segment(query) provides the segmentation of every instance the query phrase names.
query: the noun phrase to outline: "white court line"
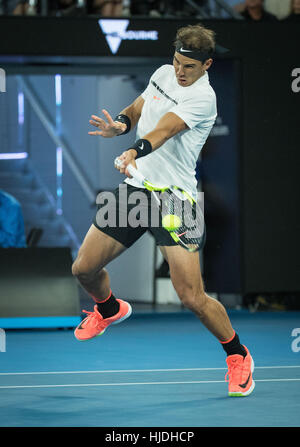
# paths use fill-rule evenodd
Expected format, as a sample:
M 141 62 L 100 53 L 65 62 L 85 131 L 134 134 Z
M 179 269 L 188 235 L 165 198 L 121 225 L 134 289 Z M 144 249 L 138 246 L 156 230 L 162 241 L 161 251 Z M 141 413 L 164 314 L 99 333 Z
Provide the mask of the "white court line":
M 96 383 L 92 384 L 62 384 L 40 385 L 28 385 L 6 386 L 0 386 L 0 389 L 4 389 L 39 388 L 48 388 L 71 387 L 99 387 L 99 386 L 103 387 L 108 386 L 108 387 L 113 386 L 127 386 L 150 385 L 170 385 L 177 384 L 175 385 L 182 384 L 200 384 L 223 383 L 227 383 L 223 380 L 219 381 L 187 381 L 165 382 L 140 382 L 118 383 L 110 383 L 100 384 Z M 300 378 L 292 378 L 290 379 L 267 379 L 255 380 L 255 382 L 283 382 L 300 381 Z
M 70 374 L 87 374 L 110 373 L 133 373 L 156 372 L 174 372 L 197 371 L 208 371 L 227 370 L 227 367 L 222 367 L 218 368 L 194 368 L 172 369 L 153 369 L 131 370 L 105 370 L 83 371 L 62 371 L 28 372 L 10 372 L 0 373 L 0 376 L 5 375 L 33 375 Z M 300 364 L 295 366 L 255 366 L 255 369 L 271 369 L 300 368 Z

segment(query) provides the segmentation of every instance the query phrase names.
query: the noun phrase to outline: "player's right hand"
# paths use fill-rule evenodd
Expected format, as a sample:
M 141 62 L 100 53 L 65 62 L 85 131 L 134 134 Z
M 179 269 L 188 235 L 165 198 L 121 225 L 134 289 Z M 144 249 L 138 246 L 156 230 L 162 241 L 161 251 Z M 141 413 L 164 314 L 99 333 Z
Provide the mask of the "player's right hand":
M 126 124 L 119 122 L 114 122 L 110 114 L 104 109 L 102 111 L 105 116 L 107 121 L 95 115 L 90 116 L 92 119 L 88 121 L 93 126 L 98 128 L 100 130 L 87 132 L 90 135 L 94 135 L 98 136 L 99 135 L 105 138 L 110 138 L 122 134 L 126 129 Z
M 131 178 L 131 176 L 127 169 L 128 164 L 132 164 L 135 168 L 137 168 L 135 160 L 136 155 L 136 151 L 134 149 L 130 149 L 128 150 L 123 152 L 116 160 L 118 159 L 118 163 L 115 162 L 115 168 L 119 170 L 121 172 L 120 173 L 124 174 L 130 178 Z

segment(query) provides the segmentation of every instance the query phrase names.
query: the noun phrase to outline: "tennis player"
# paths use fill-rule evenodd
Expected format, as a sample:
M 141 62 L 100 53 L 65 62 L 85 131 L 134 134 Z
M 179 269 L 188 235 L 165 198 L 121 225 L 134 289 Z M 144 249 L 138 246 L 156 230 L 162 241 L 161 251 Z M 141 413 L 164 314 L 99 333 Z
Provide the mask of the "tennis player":
M 114 119 L 103 109 L 104 119 L 93 114 L 89 123 L 98 129 L 88 133 L 92 135 L 99 135 L 106 138 L 122 135 L 137 127 L 137 138 L 130 148 L 119 154 L 124 165 L 115 167 L 127 176 L 125 183 L 127 194 L 140 189 L 140 185 L 131 177 L 126 167 L 131 164 L 142 172 L 152 184 L 177 185 L 196 197 L 195 165 L 200 152 L 214 124 L 217 114 L 215 93 L 209 82 L 208 70 L 214 62 L 212 58 L 215 51 L 215 34 L 198 23 L 179 29 L 176 35 L 173 65 L 163 65 L 154 72 L 145 91 Z M 141 227 L 134 228 L 129 226 L 101 227 L 96 216 L 86 236 L 71 270 L 95 302 L 94 312 L 86 312 L 87 316 L 75 330 L 75 335 L 78 340 L 86 340 L 102 334 L 109 325 L 121 322 L 130 316 L 132 310 L 129 303 L 114 296 L 111 290 L 109 275 L 104 267 L 138 240 L 146 231 L 150 230 L 169 265 L 172 283 L 183 305 L 192 311 L 221 344 L 227 355 L 229 396 L 248 396 L 253 390 L 255 385 L 252 376 L 254 363 L 247 347 L 241 344 L 238 335 L 233 328 L 223 304 L 206 294 L 200 270 L 199 253 L 191 253 L 176 244 L 167 231 L 161 227 Z M 117 204 L 120 208 L 119 187 L 115 192 Z M 126 211 L 130 212 L 129 202 Z

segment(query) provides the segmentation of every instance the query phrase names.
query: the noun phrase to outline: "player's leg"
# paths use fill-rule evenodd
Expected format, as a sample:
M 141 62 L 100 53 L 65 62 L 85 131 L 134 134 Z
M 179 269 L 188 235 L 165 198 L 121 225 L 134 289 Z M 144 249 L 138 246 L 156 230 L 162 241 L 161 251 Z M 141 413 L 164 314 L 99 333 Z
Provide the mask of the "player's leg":
M 81 285 L 96 301 L 101 300 L 109 295 L 110 291 L 110 283 L 109 276 L 105 268 L 106 265 L 122 253 L 126 248 L 123 244 L 101 231 L 92 224 L 86 235 L 78 253 L 77 257 L 72 266 L 72 273 L 77 278 Z
M 131 193 L 136 191 L 136 188 L 121 184 L 109 197 L 106 193 L 98 198 L 98 210 L 91 226 L 83 242 L 72 268 L 73 275 L 77 278 L 83 288 L 88 292 L 95 302 L 94 312 L 88 313 L 88 317 L 83 321 L 75 331 L 75 336 L 79 339 L 87 339 L 102 334 L 108 325 L 122 321 L 131 314 L 131 305 L 125 301 L 115 298 L 111 291 L 109 276 L 105 266 L 132 245 L 148 230 L 144 226 L 134 227 L 129 225 L 123 225 L 123 221 L 128 222 L 129 214 L 134 204 L 128 202 Z
M 196 314 L 209 331 L 213 333 L 221 342 L 226 341 L 234 335 L 234 331 L 232 327 L 226 311 L 223 305 L 218 301 L 206 294 L 203 283 L 200 267 L 199 253 L 190 253 L 177 245 L 175 246 L 161 247 L 161 251 L 169 263 L 171 280 L 178 295 L 184 306 L 188 308 Z
M 72 273 L 77 278 L 81 285 L 92 297 L 95 303 L 94 312 L 86 312 L 88 316 L 85 318 L 75 330 L 75 337 L 79 340 L 87 340 L 99 335 L 103 334 L 107 327 L 111 324 L 119 323 L 130 316 L 132 311 L 130 304 L 125 301 L 115 298 L 110 289 L 110 282 L 108 273 L 105 269 L 106 265 L 122 253 L 126 248 L 123 244 L 101 231 L 92 224 L 89 230 L 78 253 L 78 255 L 72 267 Z
M 195 313 L 208 330 L 219 340 L 227 354 L 226 361 L 228 366 L 229 388 L 228 394 L 231 396 L 248 396 L 253 390 L 255 385 L 252 375 L 254 364 L 253 360 L 247 348 L 241 344 L 238 336 L 232 326 L 224 306 L 218 301 L 211 297 L 205 292 L 200 268 L 199 253 L 190 253 L 179 246 L 163 246 L 161 250 L 170 267 L 170 276 L 175 289 L 180 299 L 185 306 Z

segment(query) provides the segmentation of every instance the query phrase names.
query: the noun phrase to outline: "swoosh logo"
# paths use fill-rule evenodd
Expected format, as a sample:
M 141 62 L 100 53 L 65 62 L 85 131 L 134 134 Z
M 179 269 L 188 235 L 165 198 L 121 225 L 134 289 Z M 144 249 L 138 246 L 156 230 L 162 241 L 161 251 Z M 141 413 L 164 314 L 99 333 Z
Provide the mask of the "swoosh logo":
M 139 145 L 139 147 L 142 151 L 144 147 L 144 143 L 142 143 L 140 147 Z
M 249 375 L 245 383 L 243 384 L 238 385 L 243 388 L 247 388 L 246 387 L 250 379 L 251 375 L 251 373 L 249 373 Z
M 78 329 L 84 329 L 83 325 L 86 321 L 88 317 L 85 317 L 81 322 L 77 328 Z
M 182 48 L 178 51 L 183 52 L 194 52 L 191 50 L 186 50 L 181 47 Z

